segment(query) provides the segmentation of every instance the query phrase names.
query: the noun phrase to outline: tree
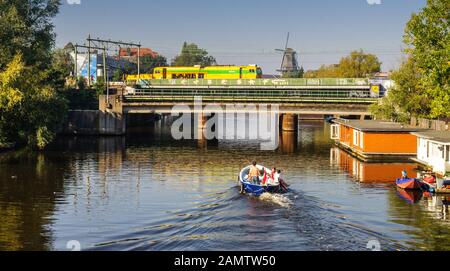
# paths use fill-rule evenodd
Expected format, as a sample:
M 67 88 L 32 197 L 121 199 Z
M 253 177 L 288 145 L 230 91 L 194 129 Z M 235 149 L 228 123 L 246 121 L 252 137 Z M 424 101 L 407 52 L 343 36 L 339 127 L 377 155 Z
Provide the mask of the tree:
M 304 76 L 306 78 L 336 78 L 341 77 L 338 69 L 338 65 L 323 65 L 317 70 L 311 70 L 306 72 Z
M 153 69 L 156 67 L 161 67 L 168 66 L 167 60 L 164 56 L 158 55 L 154 57 L 150 56 L 145 56 L 141 58 L 141 72 L 144 73 L 149 73 L 149 74 L 153 73 Z
M 116 69 L 113 74 L 112 79 L 113 82 L 118 82 L 123 81 L 124 71 L 120 69 Z
M 86 78 L 80 76 L 80 77 L 77 78 L 76 83 L 76 88 L 80 90 L 85 90 L 87 86 Z
M 392 92 L 389 92 L 386 97 L 380 100 L 378 104 L 374 104 L 370 106 L 369 110 L 376 118 L 381 119 L 388 120 L 396 122 L 407 122 L 410 118 L 409 114 L 395 102 L 395 98 L 393 96 Z
M 305 71 L 303 66 L 301 66 L 299 72 L 299 78 L 303 78 L 305 74 Z
M 46 77 L 46 71 L 42 71 L 34 67 L 26 66 L 21 54 L 18 54 L 7 66 L 0 74 L 0 138 L 4 141 L 0 143 L 10 143 L 27 144 L 32 147 L 43 148 L 53 140 L 56 130 L 61 122 L 64 118 L 66 110 L 66 101 L 54 90 L 52 85 L 48 84 L 42 84 L 41 79 Z
M 402 64 L 398 70 L 392 72 L 391 78 L 396 83 L 394 87 L 391 91 L 391 94 L 393 99 L 401 110 L 409 115 L 422 116 L 428 115 L 430 111 L 430 104 L 423 86 L 420 82 L 423 76 L 420 71 L 416 63 L 412 57 L 408 57 Z
M 380 72 L 381 68 L 381 63 L 378 59 L 376 55 L 364 53 L 363 50 L 351 52 L 349 56 L 342 58 L 338 66 L 338 73 L 340 77 L 349 78 L 365 78 L 372 77 L 375 73 Z
M 294 72 L 284 72 L 282 75 L 283 78 L 303 78 L 305 73 L 303 67 L 299 67 L 301 68 L 298 71 Z
M 51 53 L 54 42 L 54 37 L 52 19 L 57 14 L 59 6 L 59 0 L 9 0 L 0 2 L 0 133 L 0 145 L 7 143 L 27 144 L 32 147 L 43 148 L 54 138 L 56 129 L 64 119 L 67 108 L 66 101 L 55 87 L 60 87 L 60 77 L 56 76 L 55 69 L 59 65 L 54 60 Z M 57 68 L 58 72 L 63 72 Z
M 96 91 L 97 95 L 103 95 L 105 94 L 106 84 L 104 77 L 98 77 L 96 82 L 93 85 L 93 87 Z
M 60 0 L 9 0 L 0 2 L 0 70 L 3 70 L 13 59 L 17 54 L 21 53 L 25 65 L 34 65 L 41 69 L 46 69 L 50 65 L 51 59 L 49 55 L 54 43 L 53 22 L 53 18 L 58 12 Z
M 380 72 L 381 68 L 381 63 L 376 55 L 365 53 L 363 50 L 351 52 L 348 56 L 341 58 L 339 64 L 327 65 L 322 65 L 318 70 L 306 72 L 305 77 L 312 78 L 365 78 L 372 77 L 375 73 Z
M 430 110 L 428 117 L 433 118 L 446 117 L 450 117 L 450 85 L 449 87 L 450 76 L 450 0 L 428 0 L 426 7 L 422 9 L 419 13 L 413 14 L 405 29 L 404 41 L 409 47 L 406 51 L 412 58 L 422 75 L 418 80 L 418 84 L 422 86 L 425 93 L 429 100 L 430 106 Z
M 422 11 L 417 14 L 413 14 L 406 27 L 404 39 L 405 43 L 409 47 L 405 50 L 408 55 L 408 59 L 401 65 L 399 69 L 392 74 L 392 78 L 395 82 L 395 86 L 390 92 L 388 97 L 382 100 L 379 104 L 372 107 L 373 112 L 390 112 L 382 109 L 386 104 L 388 98 L 396 110 L 379 117 L 390 118 L 395 114 L 402 113 L 416 117 L 433 118 L 450 117 L 450 90 L 449 86 L 450 72 L 450 32 L 449 34 L 450 27 L 449 23 L 450 19 L 450 0 L 428 0 L 427 5 Z
M 65 88 L 67 79 L 73 74 L 74 61 L 70 55 L 68 49 L 57 49 L 52 52 L 52 60 L 51 65 L 48 71 L 48 75 L 49 79 L 54 87 L 60 90 Z
M 180 55 L 175 57 L 172 62 L 172 66 L 195 66 L 193 65 L 210 66 L 217 64 L 215 57 L 209 55 L 207 51 L 198 47 L 199 46 L 193 43 L 189 44 L 186 41 L 183 45 Z

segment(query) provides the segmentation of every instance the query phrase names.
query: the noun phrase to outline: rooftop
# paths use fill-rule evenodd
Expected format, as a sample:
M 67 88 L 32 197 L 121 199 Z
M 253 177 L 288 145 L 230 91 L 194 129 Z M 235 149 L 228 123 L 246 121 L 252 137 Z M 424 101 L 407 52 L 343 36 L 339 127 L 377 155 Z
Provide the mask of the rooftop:
M 138 54 L 138 48 L 121 48 L 119 52 L 119 56 L 121 57 L 125 57 L 129 56 L 132 57 L 136 57 Z M 147 56 L 155 57 L 159 54 L 158 53 L 149 48 L 140 48 L 139 53 L 141 58 L 142 57 Z
M 365 132 L 413 132 L 424 131 L 425 129 L 420 128 L 407 125 L 400 123 L 384 121 L 374 120 L 355 120 L 337 119 L 333 122 L 346 126 Z
M 450 131 L 423 131 L 419 132 L 416 132 L 412 134 L 415 135 L 421 138 L 429 139 L 430 140 L 445 143 L 450 143 Z

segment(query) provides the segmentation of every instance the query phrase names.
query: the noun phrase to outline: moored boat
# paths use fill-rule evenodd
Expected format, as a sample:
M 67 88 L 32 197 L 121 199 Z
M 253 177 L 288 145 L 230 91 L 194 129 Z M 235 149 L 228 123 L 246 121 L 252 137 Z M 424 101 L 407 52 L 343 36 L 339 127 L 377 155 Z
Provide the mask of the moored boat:
M 426 191 L 430 190 L 430 186 L 421 181 L 421 180 L 413 178 L 401 178 L 397 179 L 396 183 L 399 188 L 407 190 L 426 190 Z
M 397 179 L 396 183 L 399 188 L 407 190 L 420 190 L 422 186 L 421 182 L 417 179 L 413 178 L 401 178 Z
M 279 182 L 274 182 L 276 181 L 270 179 L 269 177 L 272 173 L 270 169 L 260 165 L 257 165 L 257 167 L 260 171 L 262 177 L 261 182 L 263 184 L 255 184 L 251 182 L 248 178 L 249 173 L 251 166 L 248 166 L 241 170 L 239 177 L 239 181 L 241 188 L 241 193 L 246 193 L 258 196 L 262 195 L 264 193 L 277 193 L 284 192 Z

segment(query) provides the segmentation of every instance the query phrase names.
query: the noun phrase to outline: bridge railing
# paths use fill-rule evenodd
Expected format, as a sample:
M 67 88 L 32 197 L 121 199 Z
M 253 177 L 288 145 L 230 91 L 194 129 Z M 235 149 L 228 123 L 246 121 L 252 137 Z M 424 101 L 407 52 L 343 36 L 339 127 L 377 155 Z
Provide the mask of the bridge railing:
M 274 78 L 272 79 L 166 79 L 146 80 L 142 79 L 138 81 L 138 84 L 145 88 L 150 88 L 153 86 L 369 86 L 370 84 L 369 79 L 359 78 L 302 78 L 294 79 Z

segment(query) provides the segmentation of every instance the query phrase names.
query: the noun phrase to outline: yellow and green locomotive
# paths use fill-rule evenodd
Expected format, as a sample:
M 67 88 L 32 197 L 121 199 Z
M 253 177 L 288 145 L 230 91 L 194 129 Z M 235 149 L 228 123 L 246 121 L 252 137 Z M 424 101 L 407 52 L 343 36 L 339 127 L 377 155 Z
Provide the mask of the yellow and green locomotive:
M 259 66 L 255 65 L 250 65 L 246 66 L 215 66 L 203 67 L 199 66 L 187 67 L 158 67 L 154 69 L 153 74 L 153 79 L 251 79 L 262 78 L 262 70 Z

